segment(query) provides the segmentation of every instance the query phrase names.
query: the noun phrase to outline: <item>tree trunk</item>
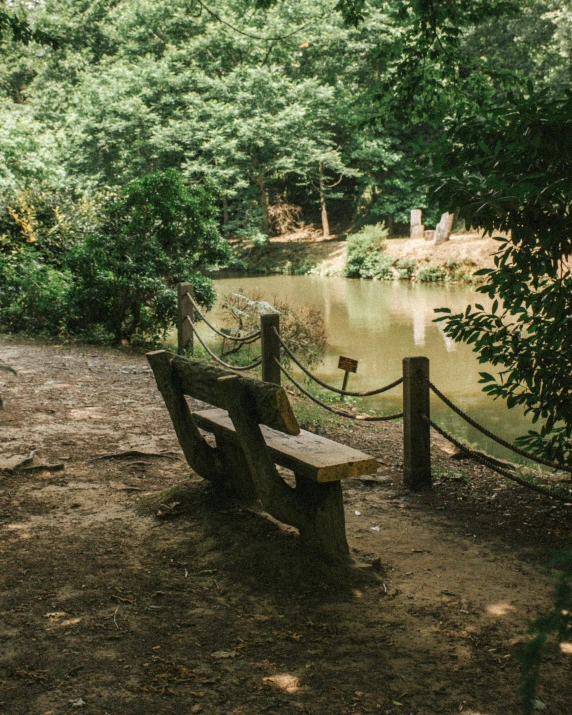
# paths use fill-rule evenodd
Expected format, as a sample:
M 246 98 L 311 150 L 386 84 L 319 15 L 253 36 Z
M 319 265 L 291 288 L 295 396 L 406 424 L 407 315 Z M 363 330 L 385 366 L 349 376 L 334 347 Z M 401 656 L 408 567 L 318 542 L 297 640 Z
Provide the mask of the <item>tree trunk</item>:
M 320 162 L 319 170 L 320 174 L 319 186 L 319 190 L 321 207 L 321 217 L 323 233 L 324 238 L 330 238 L 330 232 L 325 193 L 323 175 L 323 166 Z
M 263 211 L 263 227 L 264 233 L 269 234 L 269 208 L 268 199 L 264 182 L 262 174 L 258 174 L 256 180 L 257 183 L 260 189 L 261 199 L 261 207 Z
M 224 195 L 222 199 L 223 207 L 223 234 L 226 238 L 227 232 L 227 226 L 229 219 L 229 209 L 228 198 Z

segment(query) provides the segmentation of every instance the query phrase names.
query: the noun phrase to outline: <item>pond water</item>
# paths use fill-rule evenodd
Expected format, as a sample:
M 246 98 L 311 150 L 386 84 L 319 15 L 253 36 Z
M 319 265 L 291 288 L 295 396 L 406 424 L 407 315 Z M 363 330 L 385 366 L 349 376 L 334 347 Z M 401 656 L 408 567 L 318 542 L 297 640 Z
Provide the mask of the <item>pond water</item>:
M 482 392 L 478 380 L 480 371 L 491 371 L 490 366 L 480 364 L 469 346 L 455 343 L 444 335 L 440 325 L 434 323 L 434 308 L 447 307 L 459 312 L 478 297 L 471 287 L 451 285 L 412 284 L 408 282 L 385 282 L 304 276 L 266 276 L 216 279 L 217 305 L 209 314 L 216 324 L 220 324 L 220 299 L 228 292 L 251 293 L 255 290 L 271 303 L 276 296 L 294 306 L 312 306 L 319 309 L 325 319 L 328 346 L 323 362 L 314 371 L 317 376 L 338 387 L 342 386 L 343 374 L 337 367 L 339 355 L 358 359 L 358 373 L 350 375 L 348 389 L 369 390 L 391 382 L 402 375 L 402 357 L 422 355 L 430 358 L 430 378 L 437 387 L 472 417 L 498 435 L 510 441 L 529 430 L 530 422 L 518 409 L 508 410 L 504 402 L 493 400 Z M 518 457 L 500 447 L 460 419 L 432 395 L 432 418 L 450 432 L 496 456 L 516 461 Z M 401 386 L 387 393 L 358 401 L 357 407 L 373 408 L 383 413 L 394 413 L 402 410 Z M 208 329 L 203 324 L 200 335 L 210 338 Z M 484 297 L 479 295 L 478 302 L 485 303 Z M 208 341 L 214 346 L 220 338 Z M 293 373 L 300 377 L 300 370 Z

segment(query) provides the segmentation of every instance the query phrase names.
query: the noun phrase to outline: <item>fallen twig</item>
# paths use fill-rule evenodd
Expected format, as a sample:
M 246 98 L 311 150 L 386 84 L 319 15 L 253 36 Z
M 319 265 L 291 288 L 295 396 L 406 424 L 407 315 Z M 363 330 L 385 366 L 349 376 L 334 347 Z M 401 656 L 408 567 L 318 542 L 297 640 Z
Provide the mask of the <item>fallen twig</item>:
M 13 470 L 11 471 L 16 471 L 24 466 L 32 463 L 35 456 L 35 449 L 32 449 L 27 457 L 9 469 Z
M 19 468 L 18 471 L 31 472 L 43 471 L 56 472 L 65 471 L 65 466 L 62 462 L 57 464 L 49 465 L 35 465 L 24 467 Z
M 119 459 L 133 457 L 152 457 L 172 459 L 182 461 L 180 457 L 172 455 L 168 453 L 153 453 L 136 450 L 129 450 L 120 452 L 102 455 L 92 458 L 86 461 L 96 461 L 112 459 Z
M 19 462 L 14 465 L 10 467 L 6 467 L 0 470 L 8 474 L 11 474 L 21 469 L 27 465 L 31 465 L 34 459 L 35 455 L 35 450 L 31 450 L 28 456 Z

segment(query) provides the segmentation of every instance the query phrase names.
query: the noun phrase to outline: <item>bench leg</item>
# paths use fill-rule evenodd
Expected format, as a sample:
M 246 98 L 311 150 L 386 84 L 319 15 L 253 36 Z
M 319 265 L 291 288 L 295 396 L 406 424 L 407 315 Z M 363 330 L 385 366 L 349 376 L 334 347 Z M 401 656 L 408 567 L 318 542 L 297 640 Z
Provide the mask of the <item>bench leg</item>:
M 249 503 L 256 501 L 257 497 L 256 491 L 246 459 L 242 450 L 235 440 L 230 440 L 220 433 L 216 433 L 215 436 L 218 453 L 223 464 L 223 469 L 225 477 L 225 487 L 237 498 L 241 501 Z
M 296 475 L 296 494 L 299 508 L 303 515 L 299 528 L 301 541 L 310 548 L 336 561 L 349 559 L 349 548 L 346 537 L 341 483 L 338 481 L 320 484 Z

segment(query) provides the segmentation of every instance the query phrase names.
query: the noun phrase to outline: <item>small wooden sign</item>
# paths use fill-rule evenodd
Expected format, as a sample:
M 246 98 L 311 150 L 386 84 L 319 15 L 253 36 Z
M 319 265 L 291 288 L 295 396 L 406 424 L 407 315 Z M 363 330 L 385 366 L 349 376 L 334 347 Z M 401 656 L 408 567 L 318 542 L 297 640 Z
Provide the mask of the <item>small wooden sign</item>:
M 338 368 L 348 372 L 357 373 L 358 361 L 351 358 L 340 356 L 339 359 Z

